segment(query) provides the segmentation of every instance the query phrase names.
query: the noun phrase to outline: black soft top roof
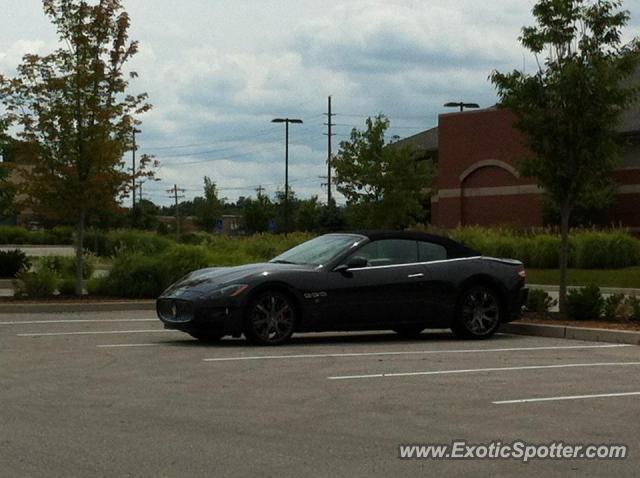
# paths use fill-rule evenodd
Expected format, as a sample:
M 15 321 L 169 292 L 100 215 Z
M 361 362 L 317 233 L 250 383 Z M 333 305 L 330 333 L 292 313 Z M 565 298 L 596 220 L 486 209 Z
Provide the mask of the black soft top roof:
M 415 231 L 398 231 L 376 230 L 360 230 L 358 231 L 347 231 L 343 234 L 355 234 L 367 237 L 370 241 L 385 239 L 400 239 L 430 242 L 442 245 L 446 248 L 449 258 L 458 258 L 478 256 L 481 255 L 478 252 L 454 240 L 444 236 Z

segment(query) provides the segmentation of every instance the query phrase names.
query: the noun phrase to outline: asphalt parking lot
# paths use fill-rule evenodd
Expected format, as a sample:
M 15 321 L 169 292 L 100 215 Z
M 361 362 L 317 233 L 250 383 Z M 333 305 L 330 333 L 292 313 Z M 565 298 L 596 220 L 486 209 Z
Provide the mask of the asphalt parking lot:
M 418 340 L 403 340 L 390 333 L 328 334 L 295 337 L 289 346 L 260 349 L 232 339 L 206 346 L 177 331 L 164 331 L 151 312 L 0 315 L 0 475 L 9 477 L 40 476 L 373 476 L 494 475 L 635 476 L 640 465 L 640 372 L 639 347 L 500 334 L 490 341 L 460 341 L 443 331 L 425 334 Z M 398 445 L 446 443 L 459 439 L 475 443 L 525 441 L 538 444 L 552 442 L 629 445 L 628 458 L 614 461 L 541 460 L 525 463 L 515 460 L 399 460 Z

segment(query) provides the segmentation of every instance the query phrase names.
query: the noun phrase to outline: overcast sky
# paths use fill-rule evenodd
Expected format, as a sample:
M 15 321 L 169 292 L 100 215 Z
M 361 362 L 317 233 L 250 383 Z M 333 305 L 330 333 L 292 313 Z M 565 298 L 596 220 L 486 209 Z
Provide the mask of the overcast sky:
M 269 123 L 275 117 L 302 118 L 305 124 L 290 126 L 290 181 L 298 196 L 327 198 L 319 177 L 326 174 L 326 97 L 332 94 L 335 129 L 334 152 L 353 127 L 362 127 L 367 116 L 383 113 L 391 119 L 390 135 L 406 137 L 437 125 L 438 114 L 445 112 L 443 102 L 464 100 L 488 107 L 496 102 L 495 91 L 487 79 L 492 70 L 533 69 L 535 65 L 516 41 L 522 26 L 532 24 L 532 0 L 198 0 L 123 0 L 132 18 L 131 37 L 141 42 L 141 52 L 130 65 L 141 77 L 131 84 L 131 93 L 147 91 L 155 108 L 143 117 L 142 133 L 138 138 L 141 153 L 155 154 L 162 165 L 158 175 L 163 181 L 144 186 L 145 196 L 162 205 L 170 201 L 164 191 L 175 183 L 186 189 L 187 199 L 202 193 L 202 176 L 211 176 L 227 199 L 253 195 L 259 184 L 271 195 L 284 184 L 284 126 Z M 0 73 L 11 76 L 24 53 L 47 53 L 55 47 L 55 32 L 41 11 L 41 0 L 0 0 Z M 625 0 L 632 17 L 625 37 L 640 36 L 640 0 Z

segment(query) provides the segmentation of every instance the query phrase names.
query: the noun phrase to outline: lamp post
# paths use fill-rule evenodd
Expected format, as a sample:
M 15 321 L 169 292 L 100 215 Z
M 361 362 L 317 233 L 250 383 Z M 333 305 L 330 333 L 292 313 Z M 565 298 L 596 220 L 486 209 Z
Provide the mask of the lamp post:
M 479 108 L 479 104 L 475 103 L 454 102 L 449 102 L 444 104 L 444 107 L 458 107 L 460 108 L 460 112 L 464 111 L 464 108 Z
M 289 123 L 296 124 L 301 124 L 304 122 L 300 119 L 280 118 L 276 118 L 272 120 L 272 123 L 285 123 L 285 192 L 284 205 L 285 227 L 285 232 L 288 232 L 289 228 L 289 213 L 288 209 L 289 195 L 288 167 L 288 161 L 289 127 Z

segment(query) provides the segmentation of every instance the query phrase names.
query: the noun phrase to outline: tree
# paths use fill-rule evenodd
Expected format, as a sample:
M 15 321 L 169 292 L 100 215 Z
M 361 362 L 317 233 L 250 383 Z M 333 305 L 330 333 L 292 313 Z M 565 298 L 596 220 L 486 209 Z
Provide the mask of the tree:
M 5 217 L 12 216 L 14 212 L 15 187 L 11 181 L 9 181 L 10 170 L 10 166 L 6 164 L 9 154 L 8 154 L 10 139 L 6 134 L 7 122 L 0 117 L 0 155 L 3 161 L 0 165 L 0 217 Z
M 209 177 L 205 176 L 204 179 L 204 198 L 199 197 L 194 199 L 194 205 L 195 213 L 199 225 L 209 232 L 213 231 L 216 225 L 217 220 L 220 219 L 223 211 L 224 199 L 219 199 L 216 184 Z
M 158 217 L 160 209 L 155 203 L 147 199 L 140 199 L 135 208 L 130 210 L 129 209 L 130 223 L 135 225 L 135 227 L 146 230 L 156 230 L 159 225 L 159 221 Z
M 560 269 L 560 312 L 566 312 L 566 276 L 569 250 L 568 243 L 571 215 L 577 206 L 603 205 L 611 196 L 613 188 L 612 173 L 620 158 L 619 137 L 616 130 L 620 113 L 634 100 L 637 90 L 625 84 L 625 80 L 632 74 L 638 63 L 638 42 L 622 45 L 621 31 L 629 19 L 628 12 L 620 10 L 622 2 L 618 0 L 539 0 L 532 10 L 537 25 L 523 28 L 520 43 L 538 57 L 544 54 L 544 60 L 535 74 L 529 75 L 517 70 L 507 74 L 494 72 L 491 78 L 498 91 L 501 105 L 516 113 L 516 125 L 526 136 L 532 155 L 521 160 L 519 167 L 522 174 L 536 179 L 550 202 L 558 208 L 560 213 L 561 245 L 559 257 Z
M 267 232 L 269 228 L 269 221 L 273 218 L 274 208 L 273 204 L 267 196 L 261 195 L 256 199 L 245 198 L 242 203 L 242 209 L 245 228 L 250 233 L 260 233 Z
M 81 295 L 84 232 L 88 218 L 93 211 L 117 207 L 118 199 L 128 192 L 132 177 L 125 169 L 123 154 L 132 148 L 132 133 L 139 121 L 134 118 L 150 109 L 146 94 L 128 95 L 129 78 L 137 77 L 135 71 L 125 75 L 124 66 L 138 51 L 138 42 L 128 40 L 130 21 L 119 0 L 100 0 L 91 4 L 85 0 L 43 0 L 44 12 L 56 27 L 61 47 L 46 56 L 26 55 L 15 79 L 0 78 L 0 89 L 10 120 L 19 126 L 19 138 L 38 147 L 33 169 L 24 173 L 25 179 L 22 190 L 31 209 L 44 215 L 70 218 L 76 225 L 76 294 Z M 147 157 L 133 176 L 146 176 Z
M 318 230 L 322 209 L 317 196 L 313 196 L 308 199 L 300 200 L 298 206 L 297 211 L 296 230 L 310 232 Z
M 433 165 L 427 161 L 417 161 L 412 147 L 385 143 L 384 135 L 390 124 L 386 117 L 380 115 L 366 120 L 366 127 L 365 131 L 352 130 L 350 140 L 341 142 L 339 151 L 333 162 L 335 170 L 335 181 L 338 191 L 346 197 L 349 211 L 356 225 L 366 227 L 377 227 L 401 229 L 415 222 L 422 222 L 426 216 L 422 205 L 428 196 L 428 190 L 433 174 Z

